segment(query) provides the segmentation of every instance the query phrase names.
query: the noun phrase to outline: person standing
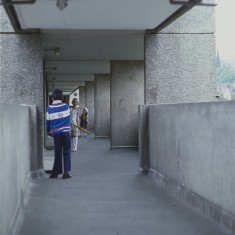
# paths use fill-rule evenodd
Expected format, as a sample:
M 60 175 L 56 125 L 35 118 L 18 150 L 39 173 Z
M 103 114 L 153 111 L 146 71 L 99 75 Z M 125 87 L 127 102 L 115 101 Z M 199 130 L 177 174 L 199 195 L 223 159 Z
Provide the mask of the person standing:
M 83 111 L 80 117 L 80 125 L 83 129 L 87 129 L 88 121 L 88 109 L 85 107 L 84 109 L 83 107 Z M 86 137 L 86 133 L 83 131 L 81 131 L 81 135 L 83 134 L 84 137 Z
M 77 127 L 75 127 L 79 125 L 79 110 L 78 103 L 79 105 L 77 98 L 73 98 L 72 102 L 72 106 L 70 110 L 71 118 L 71 130 L 72 146 L 72 150 L 73 152 L 77 151 L 78 140 L 79 132 L 78 128 Z M 73 124 L 77 125 L 75 126 Z
M 70 112 L 69 108 L 66 104 L 62 102 L 63 98 L 63 94 L 62 90 L 57 89 L 52 92 L 52 97 L 53 103 L 47 108 L 46 121 L 46 126 L 48 135 L 52 136 L 54 140 L 55 150 L 55 155 L 53 168 L 52 173 L 49 178 L 58 178 L 58 175 L 63 173 L 62 179 L 66 179 L 71 178 L 70 172 L 71 170 L 71 146 L 70 127 L 71 123 Z

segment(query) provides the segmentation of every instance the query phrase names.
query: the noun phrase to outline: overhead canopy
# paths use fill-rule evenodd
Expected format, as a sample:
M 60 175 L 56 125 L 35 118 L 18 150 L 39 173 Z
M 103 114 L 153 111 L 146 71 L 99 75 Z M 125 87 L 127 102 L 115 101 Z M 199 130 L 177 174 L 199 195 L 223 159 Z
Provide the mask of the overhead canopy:
M 56 72 L 52 69 L 46 70 L 49 87 L 52 89 L 63 86 L 67 80 L 66 90 L 73 91 L 85 83 L 87 76 L 94 79 L 94 74 L 110 73 L 110 60 L 144 60 L 144 38 L 145 30 L 155 28 L 163 22 L 181 7 L 180 5 L 171 5 L 168 0 L 100 0 L 67 0 L 68 5 L 63 11 L 56 6 L 57 0 L 36 0 L 36 4 L 26 5 L 14 5 L 16 13 L 22 29 L 40 29 L 43 36 L 44 57 L 46 68 L 56 68 Z M 55 53 L 54 48 L 59 48 L 59 57 Z
M 15 8 L 22 28 L 25 29 L 31 28 L 50 29 L 74 29 L 85 30 L 89 29 L 94 30 L 144 30 L 148 28 L 154 28 L 167 18 L 181 6 L 171 5 L 168 0 L 149 0 L 145 1 L 141 0 L 68 0 L 68 5 L 62 12 L 56 5 L 57 0 L 37 0 L 35 4 L 29 5 L 16 5 Z

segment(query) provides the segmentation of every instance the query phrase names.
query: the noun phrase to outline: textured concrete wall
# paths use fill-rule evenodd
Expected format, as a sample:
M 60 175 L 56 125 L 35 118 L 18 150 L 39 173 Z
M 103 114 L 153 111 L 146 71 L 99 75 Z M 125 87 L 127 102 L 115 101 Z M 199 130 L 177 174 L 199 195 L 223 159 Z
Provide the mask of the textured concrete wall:
M 147 34 L 145 37 L 146 90 L 145 101 L 147 104 L 160 103 L 199 102 L 204 101 L 214 101 L 216 94 L 215 69 L 215 47 L 214 24 L 214 8 L 208 7 L 196 7 L 191 10 L 182 16 L 158 34 Z
M 143 104 L 144 102 L 144 61 L 112 61 L 111 66 L 111 147 L 132 146 L 138 146 L 138 105 Z
M 2 7 L 4 6 L 0 6 L 0 20 L 1 18 L 0 23 L 0 32 L 14 32 L 14 28 L 13 28 L 9 19 L 6 13 L 4 8 Z
M 79 87 L 79 105 L 81 111 L 85 106 L 85 86 L 83 87 Z
M 0 137 L 0 209 L 0 234 L 5 235 L 14 234 L 14 229 L 16 229 L 18 220 L 20 217 L 20 210 L 22 207 L 24 191 L 26 187 L 28 177 L 31 170 L 35 163 L 35 151 L 37 144 L 35 140 L 36 120 L 36 106 L 23 106 L 7 103 L 0 103 L 0 124 L 1 128 Z
M 149 145 L 150 167 L 158 180 L 165 186 L 199 211 L 214 219 L 235 231 L 235 172 L 235 160 L 234 156 L 235 148 L 235 127 L 234 123 L 235 111 L 235 102 L 209 102 L 209 103 L 154 105 L 149 106 Z
M 30 35 L 8 34 L 2 34 L 0 38 L 0 98 L 1 102 L 5 102 L 19 104 L 37 105 L 37 119 L 38 141 L 37 154 L 38 152 L 38 167 L 42 168 L 43 138 L 43 129 L 44 124 L 43 115 L 43 66 L 42 47 L 42 43 L 40 35 Z
M 90 81 L 91 82 L 85 82 L 85 104 L 88 109 L 89 114 L 88 115 L 88 129 L 90 130 L 94 130 L 94 86 L 95 86 L 94 82 Z
M 139 162 L 139 167 L 141 171 L 143 171 L 148 170 L 150 166 L 149 153 L 149 128 L 148 130 L 149 124 L 148 126 L 149 120 L 149 106 L 147 105 L 139 105 L 138 116 L 138 124 L 139 124 L 138 128 L 138 132 L 139 136 L 138 135 L 139 145 L 139 157 L 140 155 Z
M 102 74 L 98 75 L 95 75 L 95 136 L 98 137 L 106 137 L 110 136 L 110 75 L 108 74 Z

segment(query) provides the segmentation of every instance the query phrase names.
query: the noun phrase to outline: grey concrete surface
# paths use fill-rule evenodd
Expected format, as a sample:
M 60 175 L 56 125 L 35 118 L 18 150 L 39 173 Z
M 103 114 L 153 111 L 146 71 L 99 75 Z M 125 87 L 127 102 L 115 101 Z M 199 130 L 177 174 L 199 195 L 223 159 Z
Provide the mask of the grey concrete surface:
M 1 102 L 17 104 L 37 105 L 37 151 L 39 168 L 42 167 L 43 143 L 44 117 L 43 119 L 43 60 L 42 39 L 39 34 L 15 34 L 13 33 L 7 34 L 2 33 L 0 39 L 0 98 Z
M 37 143 L 35 139 L 37 133 L 36 129 L 36 106 L 19 105 L 6 103 L 0 103 L 0 124 L 1 128 L 0 137 L 0 235 L 10 235 L 14 234 L 14 229 L 17 223 L 17 218 L 21 209 L 23 197 L 30 173 L 30 170 L 35 170 L 36 160 L 35 150 L 37 149 Z
M 112 61 L 111 64 L 111 147 L 138 147 L 138 105 L 144 104 L 144 61 Z
M 85 98 L 85 86 L 81 86 L 83 87 L 79 87 L 79 106 L 81 112 L 82 110 L 86 105 Z
M 79 138 L 78 152 L 72 153 L 72 172 L 73 178 L 65 180 L 44 178 L 40 180 L 36 179 L 32 180 L 31 184 L 28 190 L 28 202 L 24 208 L 24 220 L 22 226 L 19 230 L 19 235 L 90 235 L 164 235 L 223 235 L 227 234 L 219 225 L 202 217 L 175 199 L 161 188 L 156 186 L 149 177 L 139 174 L 138 169 L 138 151 L 134 149 L 109 149 L 110 145 L 110 140 L 105 138 L 95 138 L 91 136 L 85 138 Z
M 5 7 L 0 7 L 0 19 L 1 17 L 0 26 L 0 32 L 14 32 L 14 28 L 13 28 L 11 23 L 4 8 Z
M 138 126 L 138 131 L 139 145 L 138 150 L 139 148 L 139 166 L 141 171 L 147 170 L 150 168 L 149 149 L 149 106 L 147 105 L 140 105 L 138 108 L 138 121 L 139 119 Z
M 95 136 L 98 137 L 110 137 L 110 74 L 99 74 L 95 75 Z
M 194 6 L 194 7 L 176 19 L 170 24 L 162 30 L 161 29 L 161 33 L 197 33 L 195 34 L 214 33 L 215 31 L 215 7 L 208 7 Z M 213 3 L 216 1 L 214 0 L 207 0 L 207 2 Z
M 235 104 L 233 100 L 232 102 L 213 102 L 182 104 L 171 104 L 149 105 L 149 119 L 148 128 L 144 128 L 149 131 L 149 155 L 146 161 L 150 160 L 150 168 L 157 182 L 173 192 L 180 198 L 207 216 L 214 219 L 235 232 L 235 160 L 234 156 L 235 148 L 235 127 L 234 123 L 235 109 Z M 146 132 L 142 132 L 142 140 L 146 136 Z M 144 112 L 147 107 L 143 107 Z
M 146 81 L 145 104 L 168 103 L 175 103 L 215 101 L 216 92 L 215 67 L 215 38 L 214 34 L 215 30 L 215 18 L 214 14 L 215 8 L 211 7 L 194 7 L 165 28 L 158 34 L 145 34 L 145 77 Z
M 85 82 L 85 104 L 88 109 L 88 125 L 87 129 L 92 130 L 94 130 L 94 82 L 92 81 L 88 81 L 90 82 Z M 82 110 L 81 111 L 82 113 Z

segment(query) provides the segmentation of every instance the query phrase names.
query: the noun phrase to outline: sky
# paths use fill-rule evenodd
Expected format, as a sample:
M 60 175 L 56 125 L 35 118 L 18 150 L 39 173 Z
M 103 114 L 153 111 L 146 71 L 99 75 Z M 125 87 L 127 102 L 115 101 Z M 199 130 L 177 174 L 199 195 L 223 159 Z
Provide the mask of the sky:
M 235 64 L 235 0 L 216 0 L 217 5 L 218 4 L 215 8 L 216 18 L 216 42 L 217 48 L 219 51 L 220 56 L 221 60 L 225 60 Z

